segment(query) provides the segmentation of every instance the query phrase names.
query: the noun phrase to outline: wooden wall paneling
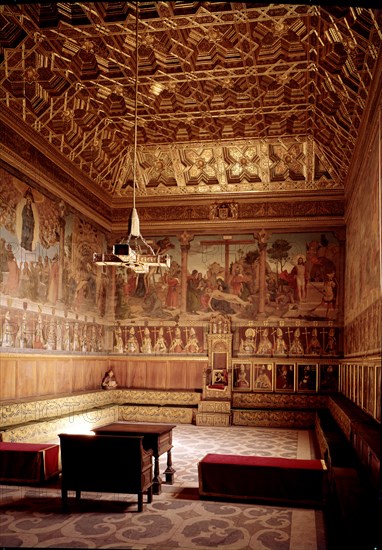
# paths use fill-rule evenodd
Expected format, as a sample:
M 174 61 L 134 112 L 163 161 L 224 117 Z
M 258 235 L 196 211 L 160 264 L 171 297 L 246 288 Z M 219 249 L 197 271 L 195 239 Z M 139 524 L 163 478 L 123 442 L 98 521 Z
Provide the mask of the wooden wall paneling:
M 85 384 L 85 374 L 86 366 L 88 362 L 86 356 L 82 357 L 74 357 L 67 361 L 67 366 L 73 373 L 72 377 L 73 389 L 74 392 L 80 391 L 88 389 Z
M 22 357 L 17 361 L 16 374 L 16 390 L 15 394 L 16 398 L 33 397 L 37 397 L 39 394 L 39 390 L 37 382 L 37 370 L 38 358 L 35 357 L 31 358 L 26 358 Z
M 13 358 L 6 357 L 2 356 L 0 359 L 0 400 L 10 400 L 15 398 L 16 392 L 16 375 L 17 361 Z
M 187 374 L 189 366 L 187 361 L 182 359 L 172 360 L 167 361 L 166 370 L 166 389 L 180 389 L 178 390 L 188 389 L 187 378 Z
M 146 387 L 150 389 L 155 389 L 166 390 L 171 389 L 171 381 L 169 375 L 169 362 L 167 358 L 160 360 L 152 360 L 148 359 L 146 362 L 146 382 L 147 383 L 143 382 L 143 388 L 146 384 Z
M 39 356 L 36 362 L 37 364 L 36 372 L 37 380 L 38 395 L 41 396 L 54 395 L 62 391 L 61 387 L 57 385 L 56 366 L 57 358 L 53 357 L 49 357 Z
M 208 358 L 204 358 L 201 360 L 191 360 L 187 362 L 187 367 L 186 371 L 187 379 L 187 389 L 195 390 L 196 389 L 201 390 L 203 383 L 203 370 L 208 367 Z
M 57 387 L 62 394 L 68 393 L 72 393 L 74 390 L 76 373 L 73 367 L 73 361 L 71 357 L 59 358 L 57 357 L 55 361 L 56 369 L 56 373 Z
M 87 390 L 101 389 L 102 380 L 105 374 L 109 370 L 108 366 L 108 362 L 107 358 L 86 357 L 82 357 L 77 359 L 75 368 L 79 368 L 82 372 L 83 384 L 82 389 Z
M 118 387 L 122 388 L 126 388 L 131 387 L 131 383 L 129 373 L 128 363 L 125 356 L 117 357 L 112 356 L 109 360 L 107 366 L 105 365 L 103 376 L 108 370 L 112 369 L 115 375 L 118 385 Z
M 107 357 L 101 358 L 90 358 L 86 365 L 85 375 L 85 379 L 86 389 L 97 389 L 101 388 L 103 378 L 105 374 L 109 369 L 109 361 Z

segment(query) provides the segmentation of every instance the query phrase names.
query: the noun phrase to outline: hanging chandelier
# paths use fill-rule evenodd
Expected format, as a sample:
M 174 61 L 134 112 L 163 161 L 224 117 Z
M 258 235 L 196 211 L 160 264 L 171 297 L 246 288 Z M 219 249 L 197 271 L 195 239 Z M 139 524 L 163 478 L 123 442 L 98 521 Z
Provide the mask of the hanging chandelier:
M 134 118 L 134 136 L 133 159 L 133 205 L 130 222 L 130 232 L 126 238 L 113 245 L 113 253 L 93 253 L 93 263 L 104 266 L 110 265 L 130 268 L 137 273 L 147 273 L 151 267 L 170 267 L 170 256 L 159 252 L 155 252 L 151 245 L 141 236 L 139 219 L 135 204 L 137 163 L 138 92 L 138 37 L 139 3 L 136 2 L 135 52 L 135 95 Z

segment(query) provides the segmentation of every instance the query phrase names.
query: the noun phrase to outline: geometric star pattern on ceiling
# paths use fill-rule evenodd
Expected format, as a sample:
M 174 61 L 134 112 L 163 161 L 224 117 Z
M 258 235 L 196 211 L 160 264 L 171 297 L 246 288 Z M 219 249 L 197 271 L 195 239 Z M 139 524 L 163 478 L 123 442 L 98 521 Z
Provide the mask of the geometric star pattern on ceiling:
M 343 189 L 351 156 L 354 149 L 382 39 L 381 10 L 329 5 L 228 3 L 224 2 L 139 2 L 138 168 L 137 191 L 139 196 L 208 194 L 218 192 L 275 192 L 288 190 Z M 16 118 L 25 123 L 59 154 L 79 169 L 88 180 L 116 200 L 131 196 L 132 189 L 132 154 L 134 138 L 135 2 L 79 2 L 40 4 L 9 4 L 0 7 L 0 103 Z

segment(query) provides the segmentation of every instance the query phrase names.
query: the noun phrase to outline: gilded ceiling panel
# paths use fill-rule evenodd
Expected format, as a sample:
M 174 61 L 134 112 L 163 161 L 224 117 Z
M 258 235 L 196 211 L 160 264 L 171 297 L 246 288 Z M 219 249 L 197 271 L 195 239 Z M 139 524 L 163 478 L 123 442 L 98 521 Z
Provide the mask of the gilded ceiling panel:
M 234 192 L 240 193 L 327 190 L 343 189 L 357 139 L 381 45 L 382 10 L 327 5 L 269 4 L 214 2 L 139 2 L 138 41 L 138 87 L 137 128 L 138 162 L 136 188 L 140 197 L 162 195 L 181 196 Z M 132 194 L 135 105 L 135 2 L 19 3 L 0 6 L 0 103 L 17 119 L 23 122 L 63 159 L 82 173 L 90 188 L 98 188 L 112 200 L 122 200 Z

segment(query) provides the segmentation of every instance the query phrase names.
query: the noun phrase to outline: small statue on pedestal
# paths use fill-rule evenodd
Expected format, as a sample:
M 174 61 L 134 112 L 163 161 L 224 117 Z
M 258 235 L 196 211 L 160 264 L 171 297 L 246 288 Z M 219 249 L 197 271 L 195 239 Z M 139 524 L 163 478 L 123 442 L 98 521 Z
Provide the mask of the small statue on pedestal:
M 102 381 L 102 389 L 108 390 L 115 389 L 117 388 L 118 384 L 113 371 L 111 368 L 110 370 L 106 372 L 104 377 Z

